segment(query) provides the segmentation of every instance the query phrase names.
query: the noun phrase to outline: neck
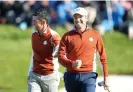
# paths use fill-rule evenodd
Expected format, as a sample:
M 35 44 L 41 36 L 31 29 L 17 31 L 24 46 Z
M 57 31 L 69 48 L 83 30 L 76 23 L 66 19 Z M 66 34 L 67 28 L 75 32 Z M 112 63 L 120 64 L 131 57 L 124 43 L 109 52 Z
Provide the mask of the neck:
M 86 30 L 86 26 L 83 26 L 76 29 L 81 33 L 85 31 Z

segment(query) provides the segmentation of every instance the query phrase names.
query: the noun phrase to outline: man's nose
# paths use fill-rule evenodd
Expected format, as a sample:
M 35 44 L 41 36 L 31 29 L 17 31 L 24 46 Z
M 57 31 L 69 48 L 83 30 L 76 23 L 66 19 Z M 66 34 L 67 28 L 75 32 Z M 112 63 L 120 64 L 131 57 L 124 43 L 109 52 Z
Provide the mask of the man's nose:
M 78 23 L 80 20 L 80 18 L 77 18 Z

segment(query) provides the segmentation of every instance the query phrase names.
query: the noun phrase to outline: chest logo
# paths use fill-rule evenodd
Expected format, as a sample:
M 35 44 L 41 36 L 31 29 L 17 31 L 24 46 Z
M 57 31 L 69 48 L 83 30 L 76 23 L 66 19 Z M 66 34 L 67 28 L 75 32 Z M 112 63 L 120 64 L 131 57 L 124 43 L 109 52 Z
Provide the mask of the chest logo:
M 94 40 L 91 36 L 89 39 L 90 42 L 93 42 Z
M 43 44 L 46 45 L 47 43 L 47 41 L 44 41 Z

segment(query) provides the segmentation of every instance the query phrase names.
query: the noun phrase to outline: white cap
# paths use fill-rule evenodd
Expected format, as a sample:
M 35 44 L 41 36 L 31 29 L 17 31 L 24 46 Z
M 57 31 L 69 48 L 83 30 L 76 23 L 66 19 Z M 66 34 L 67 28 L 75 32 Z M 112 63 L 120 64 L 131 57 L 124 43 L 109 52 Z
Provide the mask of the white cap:
M 83 15 L 87 16 L 88 15 L 87 11 L 83 8 L 81 7 L 77 7 L 79 8 L 74 9 L 72 15 L 77 14 Z

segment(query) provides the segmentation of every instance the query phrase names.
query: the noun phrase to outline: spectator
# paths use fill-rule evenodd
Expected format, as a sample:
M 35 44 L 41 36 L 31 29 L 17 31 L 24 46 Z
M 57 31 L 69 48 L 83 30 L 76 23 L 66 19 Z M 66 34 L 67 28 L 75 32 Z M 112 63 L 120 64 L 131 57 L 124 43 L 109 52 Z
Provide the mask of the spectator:
M 133 39 L 133 7 L 131 7 L 131 8 L 128 12 L 128 20 L 129 24 L 128 29 L 128 35 L 129 39 Z
M 132 28 L 133 24 L 133 7 L 132 9 L 133 5 L 133 2 L 131 1 L 121 1 L 121 3 L 125 10 L 125 13 L 123 19 L 124 22 L 121 24 L 119 28 L 120 32 L 124 33 L 128 35 L 129 39 L 133 39 L 133 26 Z
M 57 11 L 59 23 L 60 24 L 68 29 L 67 25 L 65 24 L 69 23 L 73 23 L 72 14 L 72 10 L 77 7 L 77 4 L 73 1 L 69 0 L 66 0 L 62 1 L 59 5 L 58 3 L 57 10 Z
M 117 30 L 118 30 L 121 23 L 123 23 L 123 19 L 124 13 L 125 13 L 124 8 L 119 1 L 115 0 L 112 1 L 112 6 L 110 10 L 110 11 L 107 11 L 106 9 L 105 13 L 104 18 L 101 24 L 102 24 L 102 27 L 103 25 L 106 31 L 110 31 L 114 29 L 113 28 Z M 108 12 L 110 12 L 111 11 L 111 15 L 110 15 L 112 18 L 112 20 L 109 20 L 109 17 Z
M 50 1 L 42 1 L 40 2 L 41 4 L 41 8 L 43 8 L 47 9 L 47 10 L 49 14 L 49 23 L 52 28 L 55 28 L 52 26 L 56 26 L 58 20 L 57 17 L 56 9 L 54 8 L 56 8 L 54 4 L 56 4 L 56 2 L 54 0 L 53 3 L 50 3 Z M 53 4 L 53 5 L 52 6 L 52 4 Z
M 15 20 L 14 22 L 15 18 L 15 13 L 13 9 L 14 3 L 14 1 L 2 1 L 4 2 L 0 1 L 0 23 L 4 24 L 7 23 L 13 23 L 14 25 Z

